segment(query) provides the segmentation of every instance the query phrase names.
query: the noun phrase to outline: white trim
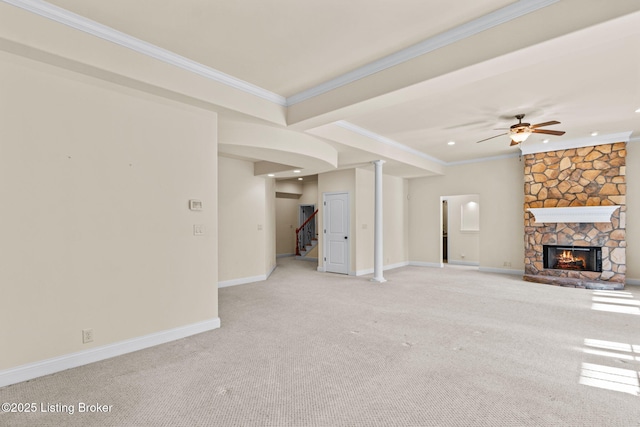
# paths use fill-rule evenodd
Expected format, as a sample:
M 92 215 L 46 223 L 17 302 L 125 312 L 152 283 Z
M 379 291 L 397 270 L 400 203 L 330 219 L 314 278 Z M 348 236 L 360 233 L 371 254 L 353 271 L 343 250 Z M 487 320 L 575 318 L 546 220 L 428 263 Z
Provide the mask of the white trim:
M 4 2 L 57 22 L 132 50 L 199 75 L 206 78 L 264 99 L 282 106 L 287 106 L 287 99 L 282 96 L 204 65 L 172 52 L 131 36 L 67 10 L 41 0 L 0 0 Z
M 613 206 L 587 206 L 565 207 L 543 208 L 532 208 L 526 209 L 534 215 L 535 224 L 550 223 L 606 223 L 611 222 L 611 216 L 620 206 L 615 205 Z
M 316 86 L 305 90 L 287 98 L 199 63 L 96 22 L 67 10 L 41 0 L 0 0 L 4 2 L 92 35 L 117 44 L 143 54 L 195 73 L 207 78 L 267 100 L 282 106 L 290 106 L 379 72 L 454 43 L 558 2 L 560 0 L 521 0 L 469 22 L 375 61 Z
M 445 166 L 453 166 L 469 164 L 478 163 L 489 161 L 505 159 L 510 158 L 520 157 L 521 153 L 517 152 L 517 153 L 508 154 L 474 159 L 458 161 L 448 162 L 444 162 Z
M 485 273 L 491 273 L 504 274 L 517 275 L 524 276 L 524 270 L 507 269 L 499 268 L 484 267 L 480 267 L 478 271 Z
M 475 266 L 479 267 L 481 263 L 472 261 L 454 260 L 448 260 L 447 264 L 452 265 L 471 266 Z
M 441 262 L 437 263 L 425 262 L 417 261 L 409 261 L 409 265 L 412 266 L 426 267 L 435 268 L 444 268 L 444 263 Z
M 344 120 L 334 122 L 334 124 L 345 129 L 387 145 L 394 147 L 430 161 L 443 165 L 447 164 L 443 161 L 438 159 L 413 148 L 400 143 L 396 141 L 373 132 Z
M 631 285 L 636 286 L 640 285 L 640 279 L 632 279 L 626 278 L 625 280 L 625 284 L 627 285 Z
M 324 266 L 318 266 L 317 269 L 318 272 L 322 272 L 322 273 L 326 272 L 326 270 Z
M 277 263 L 274 263 L 270 270 L 267 274 L 267 280 L 275 270 L 277 267 Z
M 520 157 L 523 153 L 518 152 L 502 155 L 466 160 L 450 162 L 446 162 L 440 159 L 431 156 L 423 152 L 381 135 L 353 124 L 345 120 L 335 121 L 334 124 L 345 129 L 389 146 L 402 150 L 411 154 L 444 166 L 452 166 L 469 164 L 511 158 Z
M 233 279 L 225 281 L 218 282 L 218 288 L 222 288 L 226 287 L 258 282 L 267 280 L 268 275 L 264 274 L 266 275 L 261 275 L 241 278 Z
M 520 0 L 505 7 L 418 43 L 414 45 L 377 60 L 316 86 L 293 95 L 287 98 L 287 105 L 291 106 L 369 76 L 449 45 L 487 30 L 558 2 L 560 0 Z
M 5 370 L 0 371 L 0 387 L 21 382 L 99 361 L 184 338 L 193 335 L 220 328 L 220 318 L 216 317 L 208 320 L 159 332 L 90 349 L 28 364 Z
M 537 145 L 518 144 L 523 154 L 531 154 L 556 151 L 569 149 L 578 148 L 622 142 L 629 142 L 632 131 L 601 135 L 594 137 L 588 137 L 564 140 L 560 140 L 551 144 Z
M 295 256 L 295 253 L 289 253 L 285 254 L 278 254 L 277 253 L 276 258 L 280 258 L 291 257 Z
M 409 261 L 405 261 L 405 262 L 396 263 L 383 266 L 383 271 L 394 269 L 407 266 L 410 265 Z M 359 270 L 351 273 L 351 275 L 360 276 L 374 273 L 374 268 L 369 268 L 371 269 Z

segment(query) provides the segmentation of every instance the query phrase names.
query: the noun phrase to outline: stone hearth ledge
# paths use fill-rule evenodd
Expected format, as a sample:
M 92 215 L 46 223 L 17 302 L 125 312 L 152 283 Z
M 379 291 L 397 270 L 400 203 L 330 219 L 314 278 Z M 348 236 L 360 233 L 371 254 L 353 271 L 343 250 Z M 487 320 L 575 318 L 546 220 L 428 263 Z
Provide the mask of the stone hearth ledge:
M 602 223 L 611 222 L 611 215 L 621 206 L 615 205 L 610 206 L 589 206 L 567 207 L 535 208 L 526 209 L 533 214 L 535 218 L 535 223 Z
M 525 274 L 523 278 L 525 281 L 550 285 L 585 289 L 604 290 L 623 290 L 625 286 L 625 283 L 596 280 L 591 280 L 579 278 L 559 277 L 552 276 L 534 275 Z

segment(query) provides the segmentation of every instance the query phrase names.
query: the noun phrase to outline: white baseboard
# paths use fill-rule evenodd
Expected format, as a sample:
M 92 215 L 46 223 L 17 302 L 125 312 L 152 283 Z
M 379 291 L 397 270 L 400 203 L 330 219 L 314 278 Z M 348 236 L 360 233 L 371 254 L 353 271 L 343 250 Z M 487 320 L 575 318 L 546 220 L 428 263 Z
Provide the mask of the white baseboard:
M 422 262 L 420 261 L 410 261 L 409 264 L 411 266 L 429 267 L 436 268 L 443 268 L 445 264 L 441 263 Z
M 324 266 L 318 266 L 317 269 L 318 272 L 326 272 L 326 270 Z
M 392 264 L 386 265 L 383 266 L 383 271 L 389 270 L 402 267 L 409 265 L 408 261 L 404 262 Z M 374 268 L 369 268 L 371 269 L 360 270 L 350 273 L 350 275 L 360 276 L 374 273 Z
M 478 262 L 473 261 L 455 260 L 448 260 L 448 264 L 451 265 L 471 266 L 480 266 L 480 263 Z
M 640 285 L 640 279 L 632 279 L 626 278 L 625 283 L 627 285 Z
M 269 272 L 267 273 L 266 278 L 268 279 L 275 270 L 277 267 L 277 263 L 275 263 L 271 268 Z
M 479 270 L 480 272 L 493 273 L 504 274 L 517 275 L 524 276 L 524 270 L 510 269 L 498 268 L 484 267 L 480 267 Z
M 114 357 L 183 338 L 200 333 L 220 328 L 220 318 L 216 317 L 208 320 L 151 334 L 90 349 L 28 364 L 6 370 L 0 371 L 0 387 L 10 385 L 73 368 Z
M 268 276 L 266 274 L 264 275 L 255 276 L 249 277 L 241 278 L 218 282 L 218 288 L 220 288 L 239 285 L 263 281 L 267 280 Z
M 277 258 L 291 257 L 295 256 L 295 253 L 291 253 L 289 254 L 277 254 L 276 257 Z

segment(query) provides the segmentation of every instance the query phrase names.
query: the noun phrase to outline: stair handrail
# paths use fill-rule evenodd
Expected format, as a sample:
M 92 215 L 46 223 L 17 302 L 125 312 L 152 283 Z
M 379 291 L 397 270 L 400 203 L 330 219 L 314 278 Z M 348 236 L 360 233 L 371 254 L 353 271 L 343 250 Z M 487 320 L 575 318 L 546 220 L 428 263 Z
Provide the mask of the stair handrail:
M 303 230 L 310 221 L 315 218 L 316 214 L 318 213 L 318 209 L 316 209 L 302 225 L 296 229 L 296 255 L 299 256 L 301 255 L 300 251 L 301 247 L 299 236 L 300 231 Z

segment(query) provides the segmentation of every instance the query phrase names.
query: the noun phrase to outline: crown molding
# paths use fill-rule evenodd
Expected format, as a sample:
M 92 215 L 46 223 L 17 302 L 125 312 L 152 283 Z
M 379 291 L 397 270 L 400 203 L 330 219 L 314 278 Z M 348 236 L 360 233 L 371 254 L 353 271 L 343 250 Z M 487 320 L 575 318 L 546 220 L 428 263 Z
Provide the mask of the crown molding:
M 451 44 L 558 2 L 560 0 L 520 0 L 512 4 L 467 23 L 375 61 L 328 81 L 287 98 L 194 61 L 106 26 L 54 5 L 41 0 L 0 0 L 6 3 L 127 48 L 215 81 L 286 107 L 293 105 L 353 82 Z
M 425 153 L 400 143 L 396 141 L 373 132 L 361 127 L 355 125 L 342 119 L 341 121 L 334 122 L 334 124 L 345 129 L 384 144 L 401 150 L 422 158 L 436 163 L 442 165 L 446 165 L 446 162 L 426 154 Z
M 399 149 L 414 155 L 441 165 L 446 166 L 452 166 L 469 164 L 518 157 L 522 154 L 517 153 L 495 156 L 466 160 L 450 162 L 446 162 L 440 159 L 428 155 L 423 152 L 410 147 L 361 127 L 355 125 L 345 120 L 334 122 L 334 124 L 348 130 L 379 142 Z
M 505 7 L 418 43 L 414 45 L 372 62 L 321 84 L 293 95 L 287 98 L 287 105 L 291 106 L 366 77 L 454 43 L 507 22 L 551 5 L 560 0 L 521 0 Z
M 574 139 L 557 141 L 559 142 L 549 145 L 527 145 L 520 144 L 520 148 L 523 154 L 531 154 L 556 151 L 577 148 L 608 144 L 620 142 L 629 142 L 632 131 L 622 132 Z
M 84 32 L 164 62 L 194 73 L 206 78 L 283 106 L 287 106 L 286 98 L 282 96 L 189 59 L 106 26 L 41 0 L 0 0 L 6 3 L 62 24 Z

